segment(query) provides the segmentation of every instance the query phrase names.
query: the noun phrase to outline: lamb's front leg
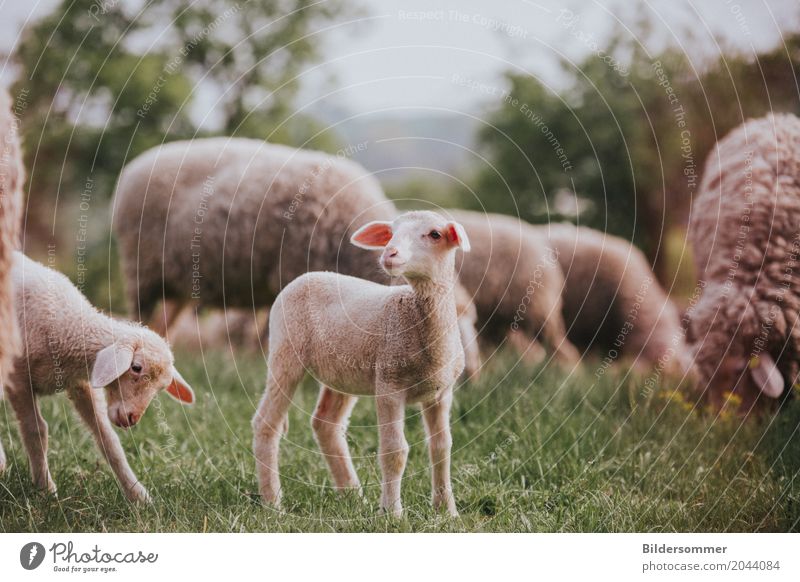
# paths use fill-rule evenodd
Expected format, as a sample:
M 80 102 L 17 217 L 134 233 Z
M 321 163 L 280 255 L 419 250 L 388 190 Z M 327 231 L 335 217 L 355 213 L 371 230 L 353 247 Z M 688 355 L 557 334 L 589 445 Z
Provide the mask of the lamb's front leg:
M 132 502 L 149 502 L 150 498 L 146 489 L 139 481 L 129 465 L 122 445 L 108 418 L 104 395 L 101 391 L 92 389 L 88 384 L 80 384 L 67 392 L 81 418 L 90 429 L 100 450 L 112 469 L 120 484 L 128 500 Z
M 381 511 L 397 517 L 402 516 L 401 489 L 401 482 L 407 459 L 409 447 L 404 435 L 404 414 L 405 402 L 401 394 L 379 394 L 376 398 L 377 419 L 379 426 L 379 461 L 382 473 L 382 490 L 380 506 Z
M 39 409 L 37 399 L 31 387 L 27 385 L 20 389 L 16 387 L 8 392 L 8 397 L 17 417 L 24 446 L 28 455 L 33 482 L 35 487 L 52 493 L 56 493 L 56 486 L 50 474 L 47 460 L 48 438 L 48 426 Z
M 458 516 L 452 489 L 450 474 L 450 459 L 452 444 L 450 425 L 450 410 L 452 402 L 452 389 L 448 389 L 437 401 L 423 408 L 423 417 L 429 448 L 430 460 L 432 468 L 432 501 L 434 508 L 438 509 L 444 507 L 452 517 Z

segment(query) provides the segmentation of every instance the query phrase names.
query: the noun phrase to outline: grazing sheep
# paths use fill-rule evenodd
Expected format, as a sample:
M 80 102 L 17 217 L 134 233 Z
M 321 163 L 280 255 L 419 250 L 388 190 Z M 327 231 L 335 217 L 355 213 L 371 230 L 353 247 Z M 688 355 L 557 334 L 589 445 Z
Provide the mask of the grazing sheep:
M 212 138 L 170 143 L 147 151 L 124 167 L 116 188 L 113 220 L 121 255 L 131 316 L 149 322 L 156 331 L 166 331 L 188 301 L 211 307 L 257 309 L 270 306 L 282 288 L 308 271 L 334 271 L 387 285 L 391 281 L 376 265 L 369 252 L 346 243 L 349 236 L 365 223 L 376 220 L 392 221 L 398 214 L 376 180 L 359 165 L 340 157 L 242 138 Z M 467 344 L 471 374 L 481 366 L 476 344 Z M 459 312 L 470 317 L 469 295 L 459 294 Z M 164 300 L 165 312 L 152 321 L 159 300 Z M 468 338 L 470 334 L 468 319 L 460 323 Z
M 283 287 L 307 271 L 331 270 L 388 284 L 389 279 L 379 271 L 369 253 L 347 244 L 347 237 L 369 220 L 392 219 L 397 213 L 374 178 L 355 163 L 318 152 L 294 149 L 257 140 L 234 138 L 212 138 L 170 143 L 147 151 L 125 167 L 118 181 L 114 202 L 114 226 L 119 242 L 132 316 L 140 311 L 143 321 L 151 317 L 160 298 L 171 302 L 170 315 L 174 317 L 183 305 L 194 301 L 206 306 L 247 308 L 269 306 Z
M 621 357 L 632 362 L 634 366 L 645 372 L 655 369 L 666 374 L 681 376 L 689 371 L 683 332 L 678 312 L 657 281 L 644 254 L 625 240 L 592 229 L 566 224 L 552 224 L 538 227 L 547 237 L 558 258 L 565 281 L 562 295 L 564 319 L 567 327 L 567 335 L 574 344 L 584 349 L 593 347 L 603 351 L 605 363 Z
M 421 403 L 430 452 L 434 507 L 443 507 L 452 515 L 457 515 L 450 479 L 450 458 L 451 442 L 449 419 L 453 387 L 464 367 L 464 354 L 459 335 L 455 297 L 455 251 L 459 248 L 466 252 L 470 246 L 463 227 L 430 211 L 404 213 L 392 222 L 369 222 L 353 234 L 350 242 L 364 249 L 383 251 L 379 262 L 389 275 L 405 277 L 408 285 L 386 286 L 331 272 L 312 272 L 296 279 L 281 292 L 272 308 L 269 326 L 268 378 L 266 390 L 253 421 L 255 454 L 261 495 L 266 503 L 278 505 L 281 494 L 278 466 L 279 442 L 295 388 L 307 370 L 321 382 L 321 394 L 311 423 L 337 489 L 361 489 L 352 463 L 345 438 L 346 423 L 358 396 L 375 396 L 379 430 L 379 459 L 382 472 L 381 510 L 396 516 L 402 513 L 400 486 L 408 452 L 403 426 L 405 404 Z
M 475 247 L 473 252 L 460 255 L 458 269 L 460 281 L 472 295 L 477 313 L 477 326 L 481 334 L 492 343 L 498 344 L 511 334 L 515 339 L 512 343 L 519 346 L 532 361 L 542 358 L 536 342 L 541 342 L 562 364 L 575 365 L 581 356 L 567 338 L 561 311 L 564 280 L 559 264 L 549 247 L 545 232 L 513 217 L 458 210 L 448 210 L 448 214 L 463 225 Z M 520 333 L 526 340 L 520 344 Z
M 11 111 L 11 99 L 5 91 L 0 90 L 0 400 L 3 396 L 4 386 L 8 379 L 15 355 L 19 352 L 19 334 L 13 304 L 13 291 L 11 279 L 11 271 L 14 249 L 18 246 L 22 201 L 22 185 L 24 181 L 24 168 L 21 157 L 19 140 L 16 123 Z M 5 470 L 6 460 L 4 451 L 0 443 L 0 474 Z
M 131 470 L 119 440 L 110 423 L 126 429 L 137 423 L 154 397 L 162 388 L 182 403 L 193 403 L 193 392 L 174 367 L 172 354 L 166 342 L 156 334 L 140 325 L 113 319 L 97 311 L 65 276 L 15 252 L 12 273 L 18 322 L 24 338 L 22 354 L 15 361 L 6 394 L 19 422 L 21 436 L 29 458 L 34 486 L 55 493 L 56 487 L 49 472 L 47 457 L 48 427 L 38 408 L 38 398 L 65 391 L 82 419 L 91 430 L 99 448 L 114 472 L 127 498 L 132 501 L 149 501 L 148 493 Z
M 701 386 L 713 402 L 720 404 L 726 392 L 733 392 L 742 399 L 742 411 L 748 411 L 760 397 L 778 398 L 798 381 L 800 354 L 800 275 L 797 271 L 800 248 L 800 119 L 792 115 L 771 115 L 747 122 L 723 138 L 708 157 L 699 191 L 693 202 L 689 233 L 702 292 L 699 300 L 690 313 L 689 335 Z

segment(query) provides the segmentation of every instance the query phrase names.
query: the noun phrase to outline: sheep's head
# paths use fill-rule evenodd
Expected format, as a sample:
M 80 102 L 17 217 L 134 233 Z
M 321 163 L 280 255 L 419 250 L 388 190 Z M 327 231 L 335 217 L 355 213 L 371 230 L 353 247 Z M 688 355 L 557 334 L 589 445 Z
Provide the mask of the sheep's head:
M 700 388 L 714 400 L 728 392 L 744 395 L 747 400 L 753 400 L 760 394 L 777 399 L 784 391 L 784 379 L 769 351 L 769 328 L 764 327 L 752 303 L 752 294 L 740 289 L 730 290 L 719 284 L 712 284 L 705 289 L 699 302 L 690 312 L 690 323 L 687 335 L 690 341 Z M 765 329 L 768 334 L 763 338 Z
M 452 270 L 455 250 L 459 248 L 465 252 L 469 251 L 470 246 L 465 230 L 459 223 L 447 220 L 434 212 L 425 211 L 404 213 L 392 222 L 376 221 L 368 223 L 356 231 L 351 238 L 352 244 L 368 250 L 383 250 L 379 264 L 391 276 L 402 276 L 409 280 L 422 279 L 438 279 L 446 268 Z
M 128 336 L 119 339 L 98 352 L 91 374 L 91 385 L 95 388 L 107 388 L 108 415 L 111 422 L 119 427 L 128 428 L 138 423 L 152 400 L 161 390 L 165 390 L 171 396 L 183 404 L 191 404 L 194 400 L 194 392 L 174 367 L 172 352 L 164 339 L 146 328 L 138 328 Z

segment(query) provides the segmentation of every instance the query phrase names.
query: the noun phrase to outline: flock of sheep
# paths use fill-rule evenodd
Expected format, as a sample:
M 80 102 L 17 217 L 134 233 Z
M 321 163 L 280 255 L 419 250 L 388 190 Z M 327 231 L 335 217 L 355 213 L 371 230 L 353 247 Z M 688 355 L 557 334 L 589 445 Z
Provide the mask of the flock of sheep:
M 471 379 L 480 373 L 482 352 L 505 344 L 531 362 L 549 358 L 563 367 L 577 367 L 591 348 L 602 357 L 597 373 L 618 360 L 649 374 L 685 380 L 719 405 L 730 391 L 742 396 L 746 412 L 760 400 L 787 397 L 800 374 L 800 277 L 795 273 L 800 249 L 800 120 L 787 114 L 749 121 L 720 142 L 708 160 L 700 193 L 695 197 L 689 234 L 700 279 L 698 297 L 682 315 L 659 285 L 644 256 L 624 240 L 567 224 L 532 226 L 512 217 L 456 210 L 398 212 L 372 175 L 348 159 L 245 139 L 214 138 L 166 144 L 146 152 L 123 168 L 113 200 L 113 230 L 119 245 L 131 317 L 151 327 L 106 316 L 93 307 L 65 276 L 18 253 L 24 172 L 16 126 L 7 94 L 0 93 L 0 380 L 16 416 L 36 487 L 55 492 L 47 461 L 47 424 L 37 408 L 39 397 L 66 391 L 131 501 L 148 501 L 148 494 L 130 468 L 112 425 L 125 428 L 135 425 L 161 389 L 185 405 L 194 402 L 194 392 L 176 369 L 167 337 L 180 342 L 180 319 L 190 305 L 237 311 L 253 342 L 269 346 L 266 389 L 253 421 L 253 446 L 261 497 L 274 506 L 280 502 L 279 441 L 288 429 L 287 413 L 296 387 L 308 372 L 321 384 L 311 426 L 337 489 L 361 491 L 345 438 L 349 416 L 359 395 L 374 397 L 380 434 L 378 456 L 382 474 L 381 511 L 398 516 L 402 511 L 400 487 L 408 452 L 403 426 L 405 405 L 420 404 L 429 445 L 434 506 L 457 515 L 450 477 L 450 413 L 454 387 L 464 372 Z M 268 311 L 268 336 L 255 317 Z M 0 445 L 0 472 L 7 463 Z

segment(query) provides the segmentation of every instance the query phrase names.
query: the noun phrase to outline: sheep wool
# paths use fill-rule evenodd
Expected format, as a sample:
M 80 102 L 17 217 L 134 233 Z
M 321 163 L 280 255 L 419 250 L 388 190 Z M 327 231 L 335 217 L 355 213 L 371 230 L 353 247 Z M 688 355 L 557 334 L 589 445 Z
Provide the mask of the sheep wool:
M 13 259 L 13 252 L 18 246 L 22 204 L 22 191 L 25 174 L 22 159 L 16 119 L 12 113 L 10 96 L 4 91 L 0 89 L 0 337 L 0 397 L 2 397 L 3 386 L 8 378 L 14 357 L 19 349 L 19 335 L 13 305 L 13 292 L 11 282 L 11 271 Z
M 591 229 L 567 224 L 552 224 L 538 228 L 545 233 L 557 256 L 565 279 L 563 290 L 563 309 L 568 337 L 582 349 L 592 348 L 602 354 L 604 361 L 627 360 L 645 373 L 657 372 L 681 376 L 690 371 L 686 357 L 685 335 L 678 312 L 657 280 L 644 254 L 638 249 L 623 239 Z
M 119 179 L 114 200 L 113 225 L 119 244 L 131 315 L 145 321 L 151 317 L 160 298 L 181 306 L 191 301 L 210 307 L 258 308 L 270 305 L 283 287 L 307 271 L 329 270 L 388 284 L 389 278 L 377 268 L 373 254 L 348 244 L 347 239 L 360 226 L 372 220 L 390 220 L 397 214 L 393 204 L 387 200 L 376 180 L 359 165 L 340 157 L 242 138 L 211 138 L 170 143 L 147 151 L 126 166 Z
M 462 285 L 470 292 L 477 311 L 477 326 L 482 336 L 491 343 L 498 344 L 512 332 L 520 332 L 528 341 L 521 346 L 531 358 L 538 358 L 540 354 L 532 342 L 540 342 L 563 364 L 574 365 L 580 360 L 580 354 L 567 338 L 562 313 L 562 291 L 564 280 L 558 261 L 553 253 L 543 232 L 514 217 L 459 210 L 447 210 L 448 214 L 463 225 L 474 246 L 470 253 L 460 253 L 457 268 Z
M 788 392 L 798 379 L 800 352 L 800 326 L 798 320 L 800 305 L 800 276 L 798 272 L 798 254 L 800 250 L 800 119 L 787 113 L 748 121 L 720 140 L 708 158 L 698 193 L 693 201 L 689 233 L 702 294 L 689 313 L 690 324 L 689 333 L 701 388 L 718 404 L 728 391 L 738 394 L 743 410 L 749 410 L 763 395 L 774 399 Z

